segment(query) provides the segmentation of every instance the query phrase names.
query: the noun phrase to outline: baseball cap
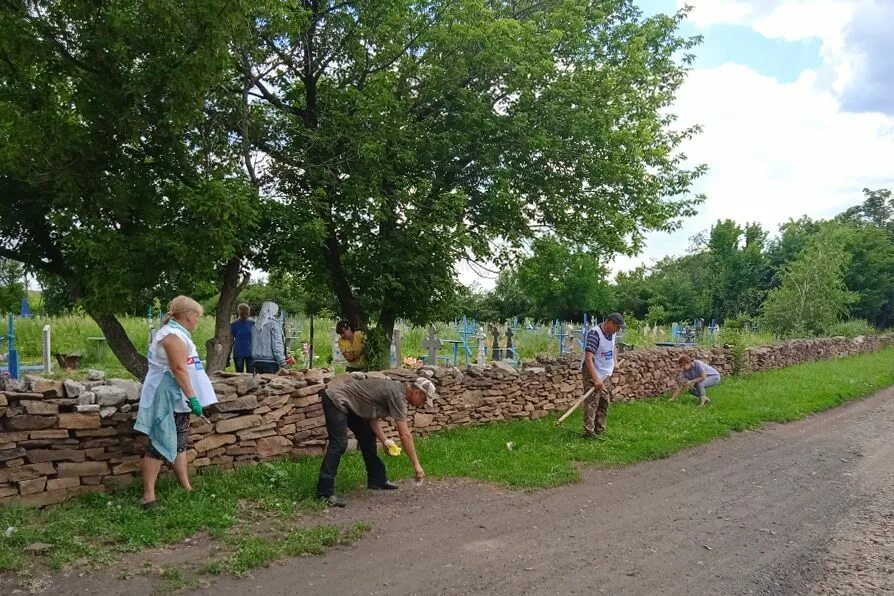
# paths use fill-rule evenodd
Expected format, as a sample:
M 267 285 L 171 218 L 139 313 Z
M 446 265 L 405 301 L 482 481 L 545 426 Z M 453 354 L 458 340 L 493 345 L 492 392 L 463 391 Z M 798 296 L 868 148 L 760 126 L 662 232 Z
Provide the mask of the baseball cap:
M 428 406 L 432 406 L 434 400 L 438 397 L 435 385 L 432 381 L 424 377 L 419 377 L 414 381 L 413 386 L 425 393 Z
M 622 315 L 618 313 L 610 313 L 606 318 L 607 321 L 610 321 L 616 324 L 620 327 L 624 327 L 624 319 Z

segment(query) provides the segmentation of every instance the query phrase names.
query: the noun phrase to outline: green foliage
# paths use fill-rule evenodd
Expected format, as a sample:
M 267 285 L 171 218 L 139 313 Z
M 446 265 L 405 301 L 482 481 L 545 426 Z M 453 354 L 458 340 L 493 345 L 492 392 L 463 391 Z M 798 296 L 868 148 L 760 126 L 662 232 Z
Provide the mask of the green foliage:
M 843 250 L 842 243 L 829 232 L 820 234 L 809 243 L 796 260 L 784 267 L 780 276 L 781 285 L 771 291 L 764 305 L 761 320 L 767 329 L 783 337 L 819 335 L 846 316 L 850 306 L 858 300 L 857 295 L 846 288 L 843 274 L 851 257 Z
M 675 127 L 669 110 L 691 59 L 688 52 L 698 40 L 682 38 L 677 31 L 683 15 L 644 18 L 632 0 L 601 3 L 572 0 L 533 4 L 521 11 L 507 3 L 379 1 L 336 2 L 331 0 L 257 19 L 259 38 L 267 40 L 252 57 L 265 128 L 257 145 L 268 154 L 282 205 L 273 225 L 279 232 L 267 251 L 268 258 L 304 275 L 328 280 L 345 316 L 361 321 L 426 323 L 453 308 L 457 291 L 453 268 L 458 259 L 490 260 L 504 265 L 532 239 L 546 231 L 587 251 L 596 249 L 606 256 L 636 251 L 648 229 L 674 230 L 679 217 L 692 214 L 698 199 L 689 198 L 689 188 L 703 168 L 685 169 L 678 147 L 698 130 Z
M 832 337 L 841 336 L 849 338 L 871 335 L 877 333 L 877 330 L 867 321 L 860 319 L 851 319 L 853 320 L 843 321 L 832 325 L 825 330 L 825 335 Z
M 364 349 L 364 356 L 367 370 L 385 370 L 390 368 L 390 352 L 391 342 L 384 329 L 380 327 L 376 327 L 369 329 L 366 335 L 366 341 Z
M 516 275 L 516 284 L 531 303 L 529 311 L 515 314 L 521 316 L 529 316 L 537 320 L 546 321 L 559 320 L 563 321 L 582 320 L 585 313 L 608 313 L 613 303 L 610 286 L 604 281 L 607 271 L 596 256 L 571 249 L 551 236 L 534 239 L 531 255 L 520 262 Z
M 25 287 L 23 281 L 24 269 L 21 264 L 13 260 L 0 257 L 0 314 L 10 313 L 8 312 L 18 313 L 21 305 L 21 301 L 25 294 Z

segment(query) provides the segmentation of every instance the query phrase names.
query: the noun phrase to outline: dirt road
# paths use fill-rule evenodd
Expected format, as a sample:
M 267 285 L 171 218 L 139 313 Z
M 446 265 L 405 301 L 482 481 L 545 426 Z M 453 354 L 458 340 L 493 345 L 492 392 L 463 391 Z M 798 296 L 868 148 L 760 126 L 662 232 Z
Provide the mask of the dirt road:
M 615 470 L 587 470 L 582 483 L 527 495 L 466 481 L 434 482 L 419 490 L 406 485 L 398 492 L 353 498 L 350 507 L 325 514 L 334 523 L 368 520 L 375 529 L 355 546 L 337 549 L 321 557 L 293 559 L 244 579 L 222 579 L 198 593 L 232 594 L 419 595 L 502 594 L 830 594 L 894 593 L 894 447 L 890 438 L 894 423 L 894 387 L 872 397 L 800 422 L 737 435 L 666 459 Z M 108 573 L 99 576 L 58 578 L 53 583 L 70 594 L 141 593 L 152 588 L 134 580 L 122 581 Z M 164 557 L 195 559 L 181 549 Z
M 438 483 L 418 494 L 406 487 L 397 499 L 384 494 L 331 514 L 332 520 L 371 519 L 375 533 L 355 546 L 320 557 L 294 560 L 248 579 L 217 584 L 215 594 L 508 594 L 772 594 L 894 592 L 894 445 L 890 439 L 894 425 L 894 388 L 873 397 L 797 423 L 742 434 L 663 460 L 611 471 L 588 471 L 582 484 L 531 494 L 520 494 L 471 483 Z

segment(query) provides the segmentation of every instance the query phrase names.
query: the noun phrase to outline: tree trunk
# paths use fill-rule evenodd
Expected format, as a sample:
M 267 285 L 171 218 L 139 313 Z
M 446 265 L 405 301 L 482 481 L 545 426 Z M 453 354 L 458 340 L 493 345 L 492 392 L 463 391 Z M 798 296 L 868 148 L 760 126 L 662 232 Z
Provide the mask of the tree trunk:
M 325 267 L 329 275 L 334 292 L 343 313 L 354 329 L 364 330 L 368 329 L 368 315 L 354 295 L 349 283 L 341 261 L 341 250 L 333 231 L 331 232 L 323 247 L 323 259 Z
M 133 343 L 128 337 L 124 328 L 115 316 L 111 314 L 90 312 L 89 314 L 99 326 L 111 350 L 128 372 L 141 381 L 145 378 L 148 368 L 147 358 L 138 352 Z
M 206 369 L 209 373 L 225 369 L 232 345 L 232 338 L 230 329 L 231 315 L 234 311 L 234 307 L 239 295 L 247 284 L 250 277 L 247 273 L 240 279 L 240 275 L 242 268 L 242 260 L 238 256 L 230 259 L 226 264 L 223 271 L 223 280 L 215 320 L 215 335 L 206 342 Z

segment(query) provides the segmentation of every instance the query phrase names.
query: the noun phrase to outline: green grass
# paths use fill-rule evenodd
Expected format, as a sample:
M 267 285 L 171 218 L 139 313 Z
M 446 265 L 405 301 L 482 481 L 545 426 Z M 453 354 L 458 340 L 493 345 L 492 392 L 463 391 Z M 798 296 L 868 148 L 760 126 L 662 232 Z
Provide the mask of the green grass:
M 604 441 L 592 442 L 580 440 L 581 415 L 575 414 L 558 430 L 552 417 L 451 430 L 420 439 L 416 444 L 428 477 L 469 477 L 522 489 L 551 487 L 579 480 L 578 462 L 612 466 L 666 457 L 677 451 L 768 422 L 787 422 L 836 406 L 894 384 L 894 348 L 839 360 L 819 362 L 731 379 L 710 390 L 711 406 L 696 409 L 694 398 L 671 403 L 660 399 L 612 405 Z M 40 511 L 12 507 L 0 508 L 0 572 L 21 569 L 39 557 L 58 570 L 85 556 L 99 566 L 123 553 L 174 543 L 203 530 L 232 544 L 233 554 L 218 569 L 248 569 L 287 556 L 311 553 L 337 537 L 334 529 L 323 527 L 267 539 L 245 534 L 245 528 L 257 522 L 273 519 L 278 527 L 294 517 L 321 508 L 312 498 L 319 466 L 318 456 L 262 464 L 227 473 L 210 470 L 196 476 L 192 494 L 181 491 L 170 477 L 162 477 L 158 490 L 159 510 L 149 515 L 138 506 L 140 493 L 137 487 L 111 494 L 90 495 Z M 366 483 L 362 459 L 353 451 L 344 458 L 335 487 L 341 492 L 355 491 Z M 413 473 L 407 458 L 386 458 L 391 478 L 407 478 Z M 22 549 L 38 541 L 55 545 L 44 555 L 26 555 Z M 5 528 L 15 528 L 7 538 Z
M 272 539 L 254 536 L 240 537 L 232 541 L 235 552 L 228 556 L 209 563 L 202 568 L 203 572 L 215 575 L 230 573 L 239 576 L 259 567 L 267 567 L 272 563 L 285 557 L 316 555 L 324 553 L 326 549 L 336 545 L 350 544 L 359 539 L 372 528 L 368 524 L 358 523 L 350 528 L 344 529 L 330 525 L 323 525 L 311 528 L 296 528 L 282 536 Z

